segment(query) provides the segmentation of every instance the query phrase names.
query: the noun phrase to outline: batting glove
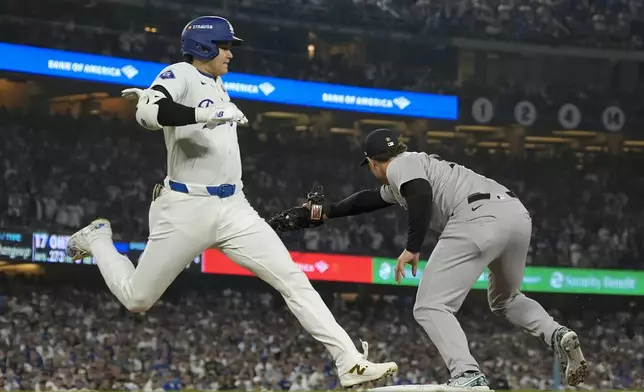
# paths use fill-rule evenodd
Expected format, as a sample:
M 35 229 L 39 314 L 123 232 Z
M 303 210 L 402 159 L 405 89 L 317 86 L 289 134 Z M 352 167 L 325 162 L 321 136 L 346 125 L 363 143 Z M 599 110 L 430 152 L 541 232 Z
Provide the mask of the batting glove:
M 142 89 L 134 88 L 129 88 L 131 89 L 126 89 L 122 90 L 122 97 L 129 100 L 138 100 L 141 95 L 143 94 L 143 90 Z
M 204 108 L 195 108 L 195 116 L 198 123 L 206 123 L 209 128 L 213 128 L 221 124 L 232 121 L 242 124 L 247 124 L 248 120 L 242 111 L 232 102 L 228 102 L 220 105 Z

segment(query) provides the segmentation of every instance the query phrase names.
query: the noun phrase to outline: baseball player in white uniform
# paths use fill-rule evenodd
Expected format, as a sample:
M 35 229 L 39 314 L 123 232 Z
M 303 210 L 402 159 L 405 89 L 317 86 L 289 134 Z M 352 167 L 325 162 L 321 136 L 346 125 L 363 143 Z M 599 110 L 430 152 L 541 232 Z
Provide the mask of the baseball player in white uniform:
M 243 193 L 241 160 L 237 136 L 237 123 L 247 123 L 246 117 L 230 100 L 220 76 L 227 73 L 232 54 L 231 48 L 244 42 L 235 36 L 232 25 L 223 17 L 203 16 L 188 23 L 182 32 L 182 49 L 186 61 L 170 65 L 161 71 L 148 89 L 125 89 L 122 94 L 127 98 L 137 100 L 136 119 L 141 126 L 151 130 L 163 130 L 167 151 L 167 174 L 163 185 L 156 186 L 149 212 L 149 240 L 136 268 L 128 258 L 118 253 L 113 244 L 110 222 L 99 218 L 69 238 L 67 253 L 74 261 L 93 255 L 108 287 L 124 306 L 132 312 L 145 312 L 155 303 L 183 269 L 207 248 L 218 248 L 233 261 L 251 271 L 280 292 L 289 308 L 308 332 L 326 347 L 334 359 L 342 387 L 351 387 L 391 375 L 397 371 L 397 363 L 373 363 L 366 359 L 367 345 L 363 342 L 364 355 L 360 353 L 347 333 L 337 322 L 306 276 L 292 260 L 287 250 L 277 235 L 248 202 Z
M 440 353 L 451 373 L 451 378 L 445 385 L 445 390 L 489 390 L 488 382 L 469 350 L 467 339 L 454 313 L 458 311 L 466 296 L 486 267 L 490 267 L 488 298 L 491 311 L 541 339 L 554 350 L 561 364 L 566 384 L 576 386 L 587 376 L 587 365 L 576 333 L 556 322 L 540 304 L 521 293 L 521 289 L 532 226 L 529 213 L 513 192 L 497 182 L 462 166 L 422 152 L 408 152 L 405 144 L 398 140 L 398 134 L 388 129 L 378 129 L 368 134 L 363 143 L 365 157 L 362 163 L 384 184 L 380 187 L 359 191 L 338 202 L 310 201 L 307 205 L 290 208 L 270 219 L 271 225 L 278 231 L 317 227 L 325 220 L 366 213 L 396 205 L 403 207 L 408 213 L 408 239 L 405 249 L 398 258 L 395 274 L 398 282 L 405 276 L 405 266 L 410 264 L 412 275 L 416 275 L 420 249 L 430 227 L 441 235 L 431 255 L 419 284 L 414 311 L 415 318 L 424 329 Z

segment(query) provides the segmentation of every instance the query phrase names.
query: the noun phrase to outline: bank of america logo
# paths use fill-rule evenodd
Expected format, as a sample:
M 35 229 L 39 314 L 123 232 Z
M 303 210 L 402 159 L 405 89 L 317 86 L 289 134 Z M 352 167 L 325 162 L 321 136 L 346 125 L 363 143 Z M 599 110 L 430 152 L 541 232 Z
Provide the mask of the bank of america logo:
M 136 76 L 139 72 L 134 66 L 130 65 L 125 65 L 127 66 L 122 67 L 121 70 L 129 80 Z
M 321 260 L 314 264 L 315 268 L 321 273 L 323 273 L 329 269 L 329 266 L 325 261 Z
M 394 104 L 400 109 L 402 110 L 409 106 L 411 102 L 406 98 L 407 97 L 402 96 L 394 99 L 393 100 Z
M 271 94 L 271 93 L 275 91 L 275 87 L 270 83 L 268 82 L 264 82 L 258 86 L 259 88 L 265 96 L 267 96 Z

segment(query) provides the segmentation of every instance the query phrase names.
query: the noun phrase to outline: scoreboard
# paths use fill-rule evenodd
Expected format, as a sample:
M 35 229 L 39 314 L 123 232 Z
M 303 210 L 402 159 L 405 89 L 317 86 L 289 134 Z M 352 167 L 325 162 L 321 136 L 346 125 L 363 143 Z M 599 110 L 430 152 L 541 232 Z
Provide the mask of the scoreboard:
M 96 260 L 91 256 L 80 260 L 74 261 L 65 254 L 70 235 L 57 233 L 51 233 L 42 231 L 30 233 L 15 231 L 0 231 L 0 261 L 46 264 L 63 264 L 96 265 Z M 114 245 L 118 252 L 128 257 L 136 265 L 146 246 L 146 242 L 115 241 Z M 201 255 L 188 265 L 185 269 L 201 272 Z
M 67 257 L 65 252 L 69 237 L 68 235 L 63 235 L 51 234 L 40 232 L 35 232 L 32 236 L 32 262 L 55 263 L 72 263 L 71 258 Z
M 20 261 L 31 260 L 33 251 L 31 236 L 23 234 L 24 233 L 3 231 L 0 234 L 0 259 L 4 259 L 8 261 Z

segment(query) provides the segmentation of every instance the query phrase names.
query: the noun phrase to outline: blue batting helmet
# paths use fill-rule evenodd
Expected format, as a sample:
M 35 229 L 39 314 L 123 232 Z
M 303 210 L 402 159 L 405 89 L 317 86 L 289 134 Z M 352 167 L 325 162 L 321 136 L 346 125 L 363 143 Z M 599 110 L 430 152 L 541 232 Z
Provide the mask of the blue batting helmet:
M 206 61 L 212 59 L 218 55 L 217 42 L 229 42 L 236 46 L 242 44 L 243 40 L 235 36 L 233 27 L 227 19 L 217 16 L 203 16 L 190 21 L 184 28 L 181 36 L 182 46 L 182 51 L 184 55 L 190 55 L 197 59 Z

